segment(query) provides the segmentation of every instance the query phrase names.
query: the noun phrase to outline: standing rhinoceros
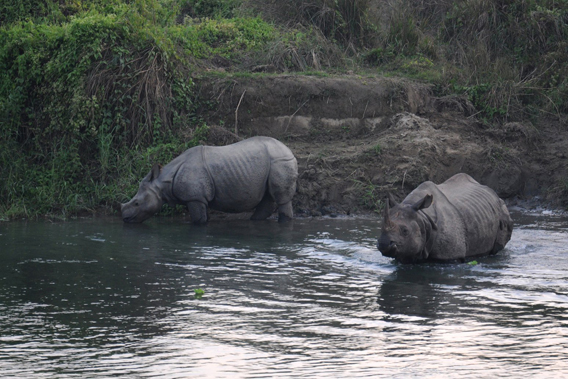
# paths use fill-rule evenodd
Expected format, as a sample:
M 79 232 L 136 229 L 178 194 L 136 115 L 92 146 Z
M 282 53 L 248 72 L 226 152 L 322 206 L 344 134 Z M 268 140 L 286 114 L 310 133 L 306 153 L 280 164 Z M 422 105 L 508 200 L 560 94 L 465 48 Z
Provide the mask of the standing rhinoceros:
M 398 205 L 389 194 L 386 204 L 382 234 L 378 240 L 378 248 L 384 256 L 391 257 L 403 263 L 411 263 L 427 261 L 463 261 L 473 257 L 494 254 L 503 249 L 512 235 L 512 221 L 506 206 L 493 190 L 486 186 L 481 185 L 468 175 L 460 172 L 438 186 L 430 181 L 422 183 Z
M 253 137 L 234 144 L 220 147 L 208 146 L 197 146 L 187 150 L 161 169 L 156 164 L 147 176 L 141 181 L 138 192 L 130 202 L 122 205 L 121 209 L 123 221 L 135 223 L 142 222 L 160 210 L 164 202 L 172 206 L 178 204 L 186 205 L 193 222 L 199 224 L 206 223 L 208 219 L 207 208 L 235 213 L 256 209 L 251 219 L 259 220 L 268 218 L 275 210 L 275 201 L 278 206 L 279 221 L 285 221 L 293 217 L 292 200 L 296 190 L 297 172 L 297 162 L 292 152 L 281 142 L 269 137 Z

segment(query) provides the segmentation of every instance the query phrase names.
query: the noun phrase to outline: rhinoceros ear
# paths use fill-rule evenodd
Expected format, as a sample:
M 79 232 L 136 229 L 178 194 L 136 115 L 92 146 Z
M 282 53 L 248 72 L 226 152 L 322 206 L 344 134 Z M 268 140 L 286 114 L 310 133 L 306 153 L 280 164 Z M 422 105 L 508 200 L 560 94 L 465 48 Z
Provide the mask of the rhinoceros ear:
M 154 164 L 148 175 L 142 181 L 151 182 L 154 180 L 159 176 L 161 169 L 159 164 Z
M 157 179 L 160 174 L 161 170 L 161 168 L 159 164 L 154 164 L 151 171 L 152 176 L 151 181 Z
M 420 200 L 413 205 L 412 204 L 412 209 L 414 209 L 416 211 L 427 208 L 432 204 L 433 200 L 433 196 L 429 194 L 427 194 L 424 198 Z
M 398 205 L 398 204 L 395 199 L 393 195 L 389 192 L 388 194 L 388 198 L 387 200 L 390 206 L 390 207 L 394 207 Z

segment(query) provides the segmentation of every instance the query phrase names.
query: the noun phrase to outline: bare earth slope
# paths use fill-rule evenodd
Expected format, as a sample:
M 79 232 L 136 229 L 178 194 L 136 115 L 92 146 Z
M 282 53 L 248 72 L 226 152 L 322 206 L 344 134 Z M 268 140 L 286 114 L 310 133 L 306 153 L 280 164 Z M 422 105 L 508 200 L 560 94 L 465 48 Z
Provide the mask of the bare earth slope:
M 255 135 L 265 135 L 277 138 L 289 146 L 298 159 L 300 176 L 294 204 L 295 212 L 300 215 L 339 214 L 362 214 L 379 209 L 388 190 L 401 199 L 424 180 L 431 180 L 438 184 L 458 172 L 466 172 L 481 183 L 489 186 L 510 202 L 535 199 L 552 206 L 564 206 L 568 197 L 568 134 L 566 126 L 556 121 L 535 126 L 530 123 L 508 123 L 495 127 L 487 127 L 476 119 L 474 107 L 464 98 L 436 98 L 428 85 L 394 78 L 286 76 L 266 76 L 249 78 L 200 79 L 201 96 L 216 104 L 215 109 L 204 113 L 209 124 L 218 126 L 212 128 L 207 144 L 224 144 Z

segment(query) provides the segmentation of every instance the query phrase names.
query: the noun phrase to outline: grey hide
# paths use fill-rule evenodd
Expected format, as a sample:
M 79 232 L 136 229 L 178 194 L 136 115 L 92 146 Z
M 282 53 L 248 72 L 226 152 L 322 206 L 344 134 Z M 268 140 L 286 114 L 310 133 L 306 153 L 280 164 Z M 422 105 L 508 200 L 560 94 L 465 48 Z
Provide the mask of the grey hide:
M 461 173 L 455 175 L 442 184 L 437 185 L 430 181 L 422 183 L 398 205 L 390 195 L 386 205 L 381 236 L 378 240 L 378 248 L 384 256 L 391 257 L 402 263 L 414 263 L 428 261 L 465 261 L 474 257 L 494 254 L 503 249 L 511 237 L 513 223 L 505 204 L 492 189 L 477 182 L 467 174 Z
M 234 213 L 255 210 L 251 219 L 266 219 L 275 211 L 275 202 L 278 207 L 279 221 L 285 221 L 293 217 L 292 205 L 291 201 L 296 191 L 297 171 L 297 162 L 290 149 L 277 140 L 269 137 L 253 137 L 234 144 L 220 147 L 210 146 L 197 146 L 187 150 L 161 169 L 156 164 L 140 184 L 138 192 L 130 202 L 123 204 L 121 208 L 123 220 L 127 222 L 142 222 L 160 210 L 164 202 L 172 206 L 179 204 L 186 205 L 193 222 L 200 224 L 207 222 L 208 218 L 207 208 Z

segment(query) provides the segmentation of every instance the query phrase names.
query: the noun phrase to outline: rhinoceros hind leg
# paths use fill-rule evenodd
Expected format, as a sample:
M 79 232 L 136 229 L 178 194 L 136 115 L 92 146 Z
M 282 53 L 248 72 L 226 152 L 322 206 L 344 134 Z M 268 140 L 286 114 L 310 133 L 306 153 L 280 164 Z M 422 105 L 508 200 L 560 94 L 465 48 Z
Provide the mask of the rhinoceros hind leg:
M 275 205 L 274 201 L 271 196 L 267 191 L 263 198 L 256 208 L 254 213 L 251 217 L 251 220 L 264 220 L 268 218 L 273 213 L 275 209 Z
M 197 201 L 187 202 L 187 206 L 191 219 L 194 224 L 203 224 L 207 223 L 208 218 L 206 205 Z
M 292 203 L 290 200 L 288 203 L 282 204 L 278 206 L 278 222 L 285 222 L 289 221 L 293 219 L 293 214 Z
M 297 164 L 295 159 L 293 160 L 289 160 L 273 162 L 272 165 L 269 177 L 269 191 L 275 201 L 278 205 L 279 222 L 283 222 L 293 218 L 293 213 L 291 201 L 296 191 L 297 171 Z

